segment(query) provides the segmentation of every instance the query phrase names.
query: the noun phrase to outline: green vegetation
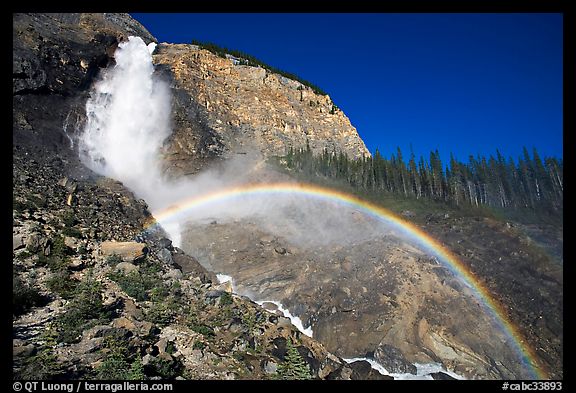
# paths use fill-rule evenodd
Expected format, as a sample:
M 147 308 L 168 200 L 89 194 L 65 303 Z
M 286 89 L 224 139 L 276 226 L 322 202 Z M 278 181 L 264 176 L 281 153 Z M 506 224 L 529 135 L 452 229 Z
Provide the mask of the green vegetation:
M 206 346 L 206 344 L 201 341 L 195 341 L 192 348 L 195 349 L 203 350 Z
M 168 325 L 173 322 L 176 316 L 176 312 L 177 304 L 169 300 L 164 302 L 154 302 L 150 307 L 146 313 L 147 319 L 151 322 L 162 327 Z
M 134 271 L 126 275 L 120 272 L 113 272 L 108 275 L 109 278 L 117 283 L 125 293 L 138 301 L 144 301 L 152 299 L 150 291 L 156 288 L 161 288 L 163 284 L 161 279 L 158 275 L 160 268 L 147 260 L 140 263 L 140 268 L 139 272 Z M 108 257 L 108 263 L 114 263 L 114 260 L 110 261 L 114 256 Z
M 63 235 L 71 237 L 80 238 L 83 236 L 80 230 L 74 227 L 77 222 L 75 214 L 73 210 L 67 210 L 62 217 L 62 221 L 64 225 L 62 232 Z
M 153 287 L 149 280 L 141 275 L 137 272 L 131 272 L 126 275 L 120 272 L 113 272 L 108 275 L 109 278 L 117 283 L 126 294 L 131 297 L 138 301 L 144 301 L 149 299 L 147 291 Z
M 45 304 L 45 298 L 34 288 L 24 283 L 13 271 L 13 314 L 17 316 L 23 314 L 33 307 L 39 306 Z
M 18 373 L 14 373 L 14 379 L 25 380 L 52 380 L 58 378 L 62 373 L 62 369 L 53 350 L 54 346 L 57 344 L 56 339 L 56 334 L 53 329 L 50 327 L 41 334 L 40 339 L 41 344 L 38 348 L 36 354 L 27 358 L 22 365 Z
M 208 337 L 214 336 L 215 334 L 212 328 L 209 326 L 202 324 L 191 324 L 190 327 L 192 330 L 203 335 L 203 336 Z
M 182 374 L 184 368 L 181 362 L 173 359 L 169 360 L 157 358 L 154 358 L 151 364 L 155 374 L 159 376 L 163 379 L 173 379 L 178 376 Z
M 431 152 L 429 162 L 420 157 L 418 164 L 413 153 L 406 164 L 400 149 L 387 160 L 377 150 L 373 156 L 352 160 L 345 153 L 325 150 L 316 156 L 308 146 L 296 150 L 290 148 L 288 154 L 280 159 L 280 163 L 307 180 L 347 189 L 356 194 L 390 208 L 386 203 L 402 200 L 406 208 L 428 205 L 450 207 L 465 214 L 469 212 L 480 215 L 489 215 L 552 223 L 561 222 L 563 207 L 563 162 L 554 158 L 541 159 L 535 148 L 531 157 L 526 149 L 517 164 L 510 158 L 507 162 L 498 150 L 495 157 L 469 157 L 469 163 L 458 162 L 452 155 L 449 166 L 443 167 L 438 151 Z
M 66 271 L 69 265 L 69 256 L 73 255 L 73 250 L 66 246 L 64 242 L 64 238 L 58 235 L 50 240 L 50 247 L 51 251 L 49 256 L 45 256 L 43 253 L 39 253 L 39 258 L 37 264 L 41 266 L 47 266 L 51 271 L 55 272 L 62 271 Z
M 107 324 L 111 319 L 111 311 L 104 306 L 101 298 L 102 284 L 94 280 L 89 273 L 87 278 L 79 283 L 72 297 L 72 301 L 67 306 L 65 312 L 56 319 L 57 338 L 58 342 L 72 343 L 77 342 L 83 331 L 99 324 Z
M 116 254 L 114 254 L 107 257 L 106 262 L 107 264 L 111 266 L 115 266 L 123 261 L 121 257 Z
M 22 198 L 17 198 L 14 194 L 13 199 L 13 209 L 19 212 L 30 211 L 34 211 L 38 209 L 45 208 L 47 205 L 47 199 L 44 197 L 36 195 L 28 195 Z
M 302 380 L 312 379 L 312 377 L 309 366 L 299 353 L 297 349 L 293 344 L 289 337 L 286 343 L 286 351 L 285 360 L 278 366 L 276 378 L 290 381 L 295 379 Z
M 70 228 L 74 226 L 77 222 L 74 212 L 71 210 L 67 210 L 62 216 L 62 221 L 64 225 L 66 228 Z
M 227 292 L 224 292 L 220 297 L 220 306 L 223 306 L 230 305 L 233 303 L 233 299 L 231 294 Z
M 103 380 L 142 380 L 146 379 L 140 357 L 137 353 L 131 356 L 127 345 L 124 341 L 113 336 L 107 336 L 105 339 L 105 350 L 108 352 L 102 363 L 96 369 L 96 379 Z
M 82 238 L 82 234 L 81 231 L 76 228 L 72 227 L 67 227 L 62 230 L 62 234 L 66 236 L 78 238 Z
M 46 283 L 49 289 L 60 296 L 65 299 L 71 299 L 75 294 L 78 283 L 76 280 L 72 279 L 68 273 L 62 270 L 56 272 L 48 279 Z
M 226 48 L 210 42 L 203 42 L 196 40 L 192 40 L 192 44 L 196 45 L 203 49 L 205 49 L 223 58 L 226 58 L 226 53 L 238 59 L 242 65 L 255 66 L 259 66 L 269 71 L 283 76 L 289 79 L 295 80 L 312 89 L 314 93 L 321 95 L 327 95 L 327 93 L 312 83 L 301 78 L 296 75 L 279 69 L 269 65 L 251 55 L 247 54 L 243 52 Z

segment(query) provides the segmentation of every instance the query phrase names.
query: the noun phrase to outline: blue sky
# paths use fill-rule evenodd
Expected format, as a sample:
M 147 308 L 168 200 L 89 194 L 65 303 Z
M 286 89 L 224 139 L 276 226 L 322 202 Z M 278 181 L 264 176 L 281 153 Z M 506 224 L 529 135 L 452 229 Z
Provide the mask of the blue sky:
M 438 149 L 445 165 L 452 151 L 459 160 L 466 160 L 470 154 L 491 155 L 497 148 L 507 157 L 519 158 L 523 145 L 537 148 L 540 155 L 562 157 L 562 73 L 563 23 L 562 14 L 315 14 L 132 14 L 161 42 L 188 43 L 193 39 L 212 42 L 248 53 L 273 66 L 298 75 L 323 89 L 348 116 L 371 152 L 377 148 L 387 157 L 399 146 L 407 158 L 412 144 L 415 155 L 427 158 L 431 150 Z

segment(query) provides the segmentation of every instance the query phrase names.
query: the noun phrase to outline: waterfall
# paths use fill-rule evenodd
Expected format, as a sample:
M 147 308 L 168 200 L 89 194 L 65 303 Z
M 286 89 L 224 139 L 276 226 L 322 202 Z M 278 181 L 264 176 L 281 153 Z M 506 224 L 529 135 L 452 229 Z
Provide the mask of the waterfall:
M 164 141 L 171 133 L 170 121 L 171 99 L 169 85 L 155 75 L 151 55 L 157 44 L 151 43 L 147 46 L 141 38 L 131 36 L 127 41 L 120 43 L 115 53 L 115 66 L 103 71 L 100 81 L 96 83 L 86 104 L 87 121 L 79 139 L 80 156 L 84 164 L 98 173 L 121 181 L 139 196 L 149 202 L 157 200 L 154 195 L 164 184 L 159 167 L 159 151 Z

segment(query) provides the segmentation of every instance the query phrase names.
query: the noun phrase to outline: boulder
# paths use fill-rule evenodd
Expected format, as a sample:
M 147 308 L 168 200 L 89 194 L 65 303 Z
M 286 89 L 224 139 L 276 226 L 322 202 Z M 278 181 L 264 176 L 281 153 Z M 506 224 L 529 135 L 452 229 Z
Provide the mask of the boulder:
M 134 322 L 125 317 L 122 317 L 115 319 L 111 322 L 113 327 L 125 329 L 135 333 L 136 331 L 137 333 L 137 328 Z
M 32 344 L 25 344 L 23 345 L 13 345 L 13 358 L 20 358 L 24 359 L 29 357 L 35 354 L 36 353 L 36 349 L 34 345 Z
M 41 246 L 42 240 L 41 235 L 37 233 L 33 233 L 26 237 L 24 241 L 26 248 L 31 251 L 30 252 L 34 253 L 38 251 Z
M 263 371 L 267 374 L 273 374 L 277 371 L 278 365 L 277 363 L 272 360 L 264 360 L 262 363 L 261 367 Z
M 434 380 L 454 380 L 457 379 L 445 373 L 441 372 L 437 372 L 429 374 Z
M 166 248 L 163 248 L 157 252 L 156 255 L 157 256 L 159 260 L 168 265 L 172 265 L 174 263 L 171 252 Z
M 182 272 L 190 275 L 199 277 L 202 283 L 218 282 L 216 274 L 206 269 L 194 258 L 186 254 L 178 248 L 175 248 L 176 252 L 172 256 L 175 265 L 181 268 Z
M 107 256 L 117 255 L 124 261 L 128 262 L 132 262 L 140 259 L 146 256 L 148 250 L 146 244 L 142 243 L 132 242 L 124 242 L 104 241 L 101 245 L 101 251 L 102 255 Z
M 159 248 L 168 249 L 169 251 L 173 250 L 172 242 L 170 239 L 166 238 L 161 238 L 158 242 L 158 246 Z
M 123 274 L 127 275 L 131 273 L 137 271 L 135 272 L 139 271 L 139 267 L 131 263 L 127 262 L 120 262 L 115 266 L 115 270 L 117 271 L 121 271 Z
M 180 270 L 176 269 L 170 269 L 168 272 L 163 275 L 163 278 L 168 279 L 173 279 L 177 280 L 182 278 L 183 276 L 182 272 Z
M 349 366 L 353 371 L 352 378 L 354 380 L 392 380 L 393 377 L 381 374 L 377 370 L 373 369 L 369 362 L 362 360 L 350 363 Z
M 227 292 L 220 290 L 210 290 L 205 293 L 206 298 L 211 299 L 217 298 L 225 294 Z
M 79 247 L 80 243 L 80 242 L 77 238 L 71 237 L 65 237 L 64 240 L 64 244 L 68 247 L 74 250 L 75 250 Z
M 416 374 L 417 370 L 414 364 L 407 361 L 401 351 L 397 348 L 391 345 L 383 343 L 380 343 L 374 353 L 374 358 L 387 370 L 392 373 L 405 373 Z
M 401 215 L 407 218 L 412 218 L 416 216 L 417 215 L 413 212 L 409 210 L 405 210 L 403 211 L 402 211 Z
M 20 234 L 15 234 L 17 235 L 13 235 L 13 250 L 17 250 L 24 247 L 25 246 L 24 239 L 25 239 L 24 235 Z

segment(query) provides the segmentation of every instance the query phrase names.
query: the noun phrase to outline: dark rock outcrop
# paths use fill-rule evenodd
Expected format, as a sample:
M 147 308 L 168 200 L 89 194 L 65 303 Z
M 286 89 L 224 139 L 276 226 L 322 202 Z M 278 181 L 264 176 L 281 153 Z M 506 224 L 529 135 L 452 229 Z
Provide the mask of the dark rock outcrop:
M 397 348 L 391 345 L 381 343 L 374 352 L 374 358 L 385 368 L 392 373 L 405 373 L 416 374 L 416 367 L 411 363 L 407 361 L 401 351 Z

